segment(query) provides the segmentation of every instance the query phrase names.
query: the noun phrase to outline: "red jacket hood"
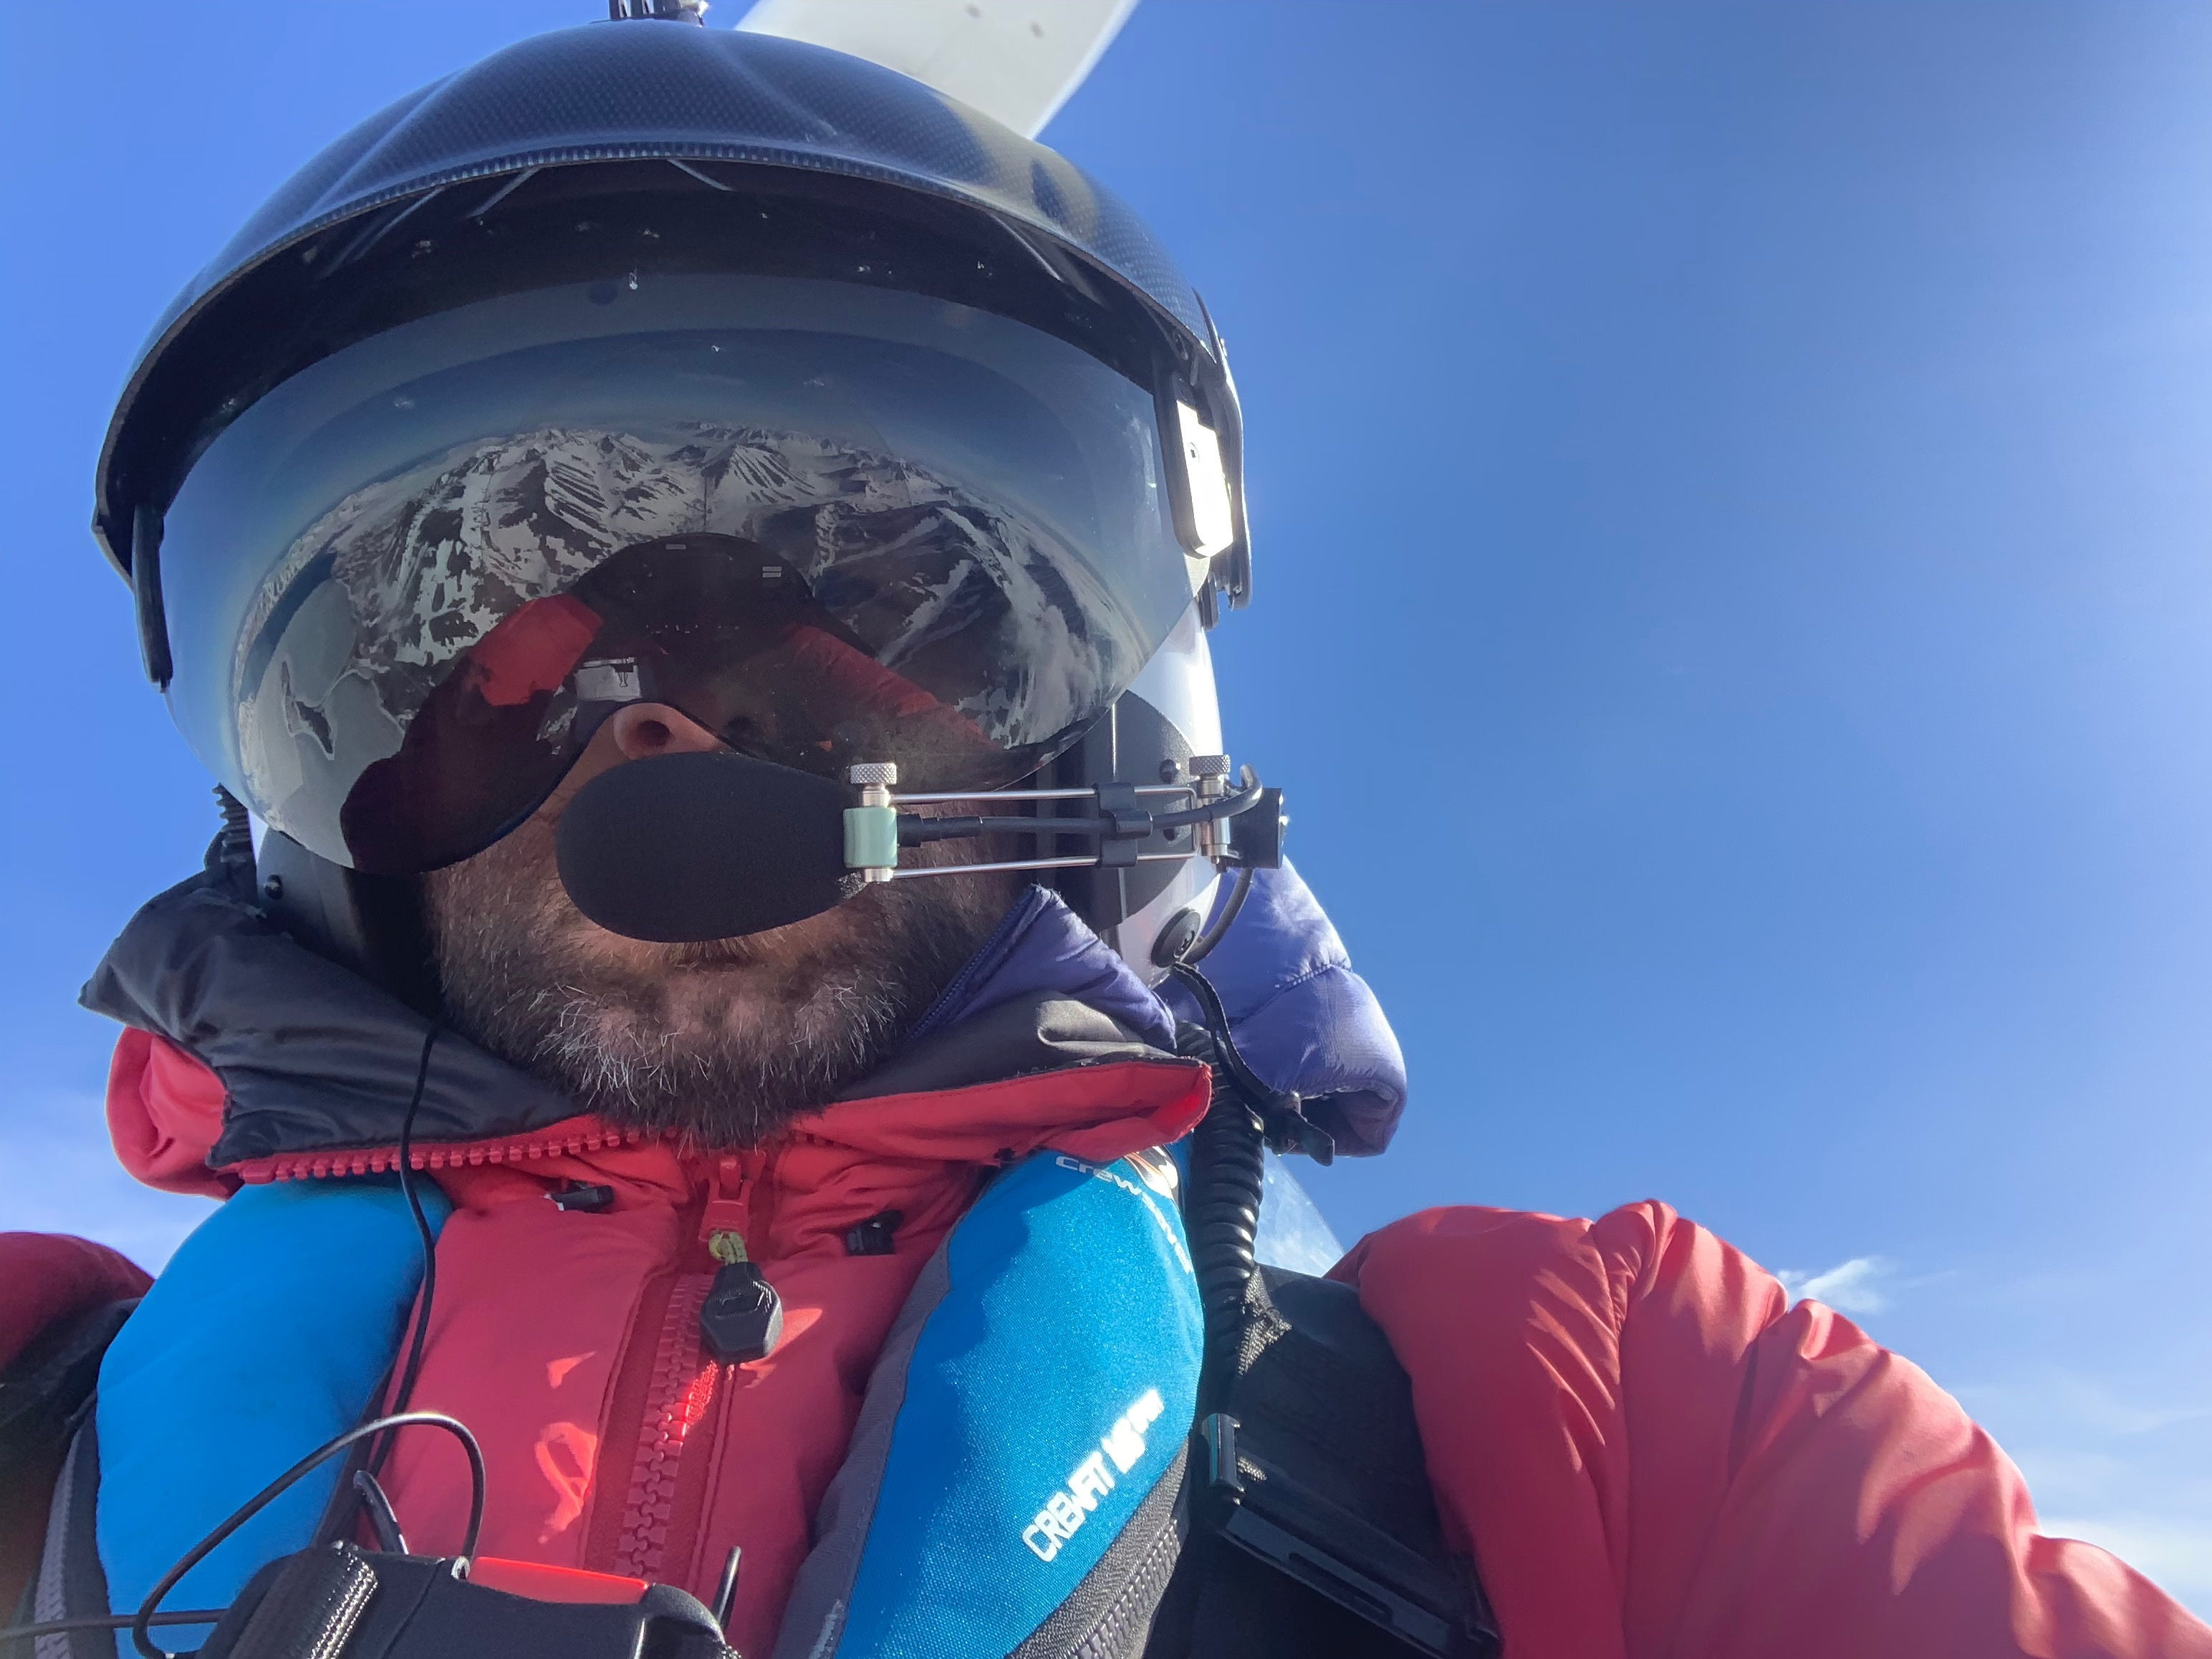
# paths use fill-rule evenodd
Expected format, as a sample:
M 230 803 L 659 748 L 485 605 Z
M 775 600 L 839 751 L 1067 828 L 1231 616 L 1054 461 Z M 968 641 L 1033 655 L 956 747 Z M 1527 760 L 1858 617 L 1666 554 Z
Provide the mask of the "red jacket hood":
M 222 1195 L 244 1182 L 389 1170 L 402 1122 L 412 1115 L 416 1167 L 442 1171 L 604 1158 L 641 1145 L 639 1134 L 578 1113 L 565 1095 L 450 1030 L 436 1034 L 421 1012 L 275 929 L 216 871 L 161 894 L 135 915 L 85 988 L 83 1003 L 125 1024 L 111 1074 L 109 1119 L 120 1160 L 156 1188 Z M 1172 1054 L 1174 1018 L 1119 958 L 1052 896 L 1038 890 L 1014 908 L 896 1055 L 860 1088 L 799 1126 L 791 1137 L 865 1157 L 975 1165 L 1050 1142 L 1103 1158 L 1174 1138 L 1189 1126 L 1194 1066 Z

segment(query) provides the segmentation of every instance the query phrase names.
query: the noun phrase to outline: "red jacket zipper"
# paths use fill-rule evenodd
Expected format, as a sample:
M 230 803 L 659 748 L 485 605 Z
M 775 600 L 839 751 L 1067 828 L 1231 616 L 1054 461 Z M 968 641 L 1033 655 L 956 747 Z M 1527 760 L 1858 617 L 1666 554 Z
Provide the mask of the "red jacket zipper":
M 641 1423 L 610 1571 L 621 1575 L 658 1581 L 665 1579 L 687 1447 L 713 1401 L 724 1368 L 704 1360 L 697 1329 L 698 1315 L 712 1282 L 712 1274 L 684 1273 L 671 1287 L 655 1342 L 635 1345 L 633 1359 L 651 1365 Z
M 595 1127 L 556 1136 L 523 1135 L 454 1146 L 419 1146 L 410 1149 L 410 1165 L 418 1170 L 520 1163 L 540 1158 L 570 1156 L 639 1144 L 653 1137 L 645 1133 Z M 315 1178 L 383 1173 L 398 1170 L 398 1147 L 387 1147 L 288 1154 L 244 1162 L 225 1171 L 250 1182 Z
M 733 1366 L 714 1361 L 705 1352 L 698 1326 L 699 1311 L 714 1282 L 714 1269 L 680 1271 L 672 1285 L 653 1343 L 635 1342 L 624 1368 L 649 1364 L 640 1431 L 610 1570 L 622 1575 L 685 1585 L 693 1576 L 699 1540 L 708 1526 L 714 1448 L 726 1407 Z M 750 1204 L 767 1170 L 767 1161 L 736 1153 L 718 1158 L 699 1224 L 696 1254 L 707 1263 L 706 1243 L 717 1232 L 732 1232 L 750 1244 L 756 1229 Z

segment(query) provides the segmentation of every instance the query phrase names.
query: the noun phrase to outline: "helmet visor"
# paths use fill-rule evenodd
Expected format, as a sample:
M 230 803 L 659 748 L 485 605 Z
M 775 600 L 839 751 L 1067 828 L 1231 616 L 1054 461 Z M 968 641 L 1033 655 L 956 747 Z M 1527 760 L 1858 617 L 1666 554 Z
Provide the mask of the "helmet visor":
M 817 279 L 684 275 L 549 287 L 410 323 L 316 362 L 253 403 L 198 459 L 167 513 L 161 574 L 177 665 L 171 705 L 195 751 L 269 823 L 333 861 L 388 874 L 436 868 L 488 846 L 542 802 L 613 707 L 641 699 L 671 703 L 742 752 L 838 777 L 854 761 L 896 761 L 911 787 L 989 790 L 1032 772 L 1103 713 L 1175 626 L 1203 572 L 1174 533 L 1152 393 L 1066 340 L 943 299 Z

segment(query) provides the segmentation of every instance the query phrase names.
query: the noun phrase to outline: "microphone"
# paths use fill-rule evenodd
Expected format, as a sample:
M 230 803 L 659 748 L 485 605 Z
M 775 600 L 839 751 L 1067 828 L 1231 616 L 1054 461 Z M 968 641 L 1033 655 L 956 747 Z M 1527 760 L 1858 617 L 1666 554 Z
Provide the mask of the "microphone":
M 727 752 L 689 752 L 638 759 L 616 766 L 587 784 L 563 809 L 556 832 L 557 869 L 565 889 L 582 915 L 613 933 L 653 942 L 697 942 L 755 933 L 804 920 L 832 908 L 845 896 L 848 872 L 843 860 L 843 817 L 849 793 L 833 781 L 772 763 Z

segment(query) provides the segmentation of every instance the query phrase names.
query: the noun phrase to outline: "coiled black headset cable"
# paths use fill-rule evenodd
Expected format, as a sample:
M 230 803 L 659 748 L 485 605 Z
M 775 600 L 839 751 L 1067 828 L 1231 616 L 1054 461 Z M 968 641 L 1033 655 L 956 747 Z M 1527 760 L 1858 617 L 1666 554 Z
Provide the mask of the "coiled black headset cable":
M 1305 1116 L 1297 1094 L 1273 1089 L 1255 1074 L 1239 1050 L 1220 993 L 1195 963 L 1215 948 L 1242 911 L 1255 878 L 1247 866 L 1213 925 L 1164 964 L 1170 976 L 1188 992 L 1200 1011 L 1200 1024 L 1182 1025 L 1177 1038 L 1181 1052 L 1209 1063 L 1216 1083 L 1212 1103 L 1193 1135 L 1186 1226 L 1202 1304 L 1206 1337 L 1199 1391 L 1200 1419 L 1220 1407 L 1236 1370 L 1237 1336 L 1243 1327 L 1249 1286 L 1258 1267 L 1255 1250 L 1264 1186 L 1266 1148 L 1306 1152 L 1324 1164 L 1334 1158 L 1334 1139 Z

